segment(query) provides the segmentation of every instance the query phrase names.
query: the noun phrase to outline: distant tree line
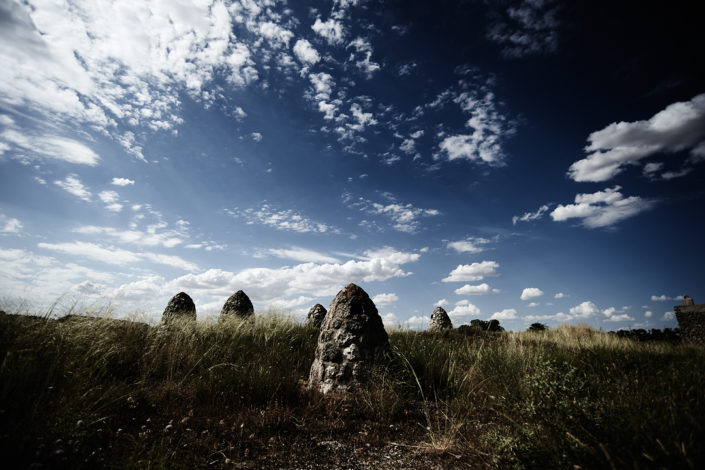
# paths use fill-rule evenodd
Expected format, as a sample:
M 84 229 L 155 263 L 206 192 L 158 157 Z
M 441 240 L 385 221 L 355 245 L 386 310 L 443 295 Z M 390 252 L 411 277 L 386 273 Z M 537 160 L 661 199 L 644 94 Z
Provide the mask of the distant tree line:
M 636 329 L 612 331 L 608 333 L 614 334 L 621 338 L 626 338 L 641 341 L 662 341 L 674 343 L 679 343 L 681 340 L 679 329 L 666 328 L 662 330 L 658 329 L 652 329 L 648 330 L 642 329 Z

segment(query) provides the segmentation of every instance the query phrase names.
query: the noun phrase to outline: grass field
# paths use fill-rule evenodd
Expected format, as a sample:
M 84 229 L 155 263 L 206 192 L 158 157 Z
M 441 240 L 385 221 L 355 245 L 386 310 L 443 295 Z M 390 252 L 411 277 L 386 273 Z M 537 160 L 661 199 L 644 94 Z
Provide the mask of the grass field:
M 318 333 L 278 315 L 258 315 L 251 321 L 181 323 L 163 329 L 137 322 L 76 316 L 60 319 L 0 314 L 0 448 L 5 462 L 17 462 L 15 468 L 363 468 L 365 460 L 379 458 L 378 468 L 397 458 L 396 468 L 705 468 L 705 349 L 657 342 L 640 343 L 582 327 L 564 326 L 546 331 L 521 333 L 469 331 L 437 334 L 403 330 L 389 331 L 395 361 L 362 389 L 346 398 L 324 397 L 305 388 Z

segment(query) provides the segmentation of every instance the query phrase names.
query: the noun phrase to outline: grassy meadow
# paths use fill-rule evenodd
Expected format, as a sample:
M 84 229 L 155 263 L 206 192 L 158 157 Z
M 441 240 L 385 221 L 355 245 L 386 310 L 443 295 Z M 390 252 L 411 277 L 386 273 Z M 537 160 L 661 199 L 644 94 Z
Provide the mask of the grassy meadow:
M 4 462 L 13 462 L 14 468 L 337 468 L 451 468 L 705 468 L 705 349 L 659 342 L 640 343 L 583 327 L 566 326 L 539 332 L 488 332 L 472 329 L 435 334 L 405 330 L 389 330 L 395 361 L 363 388 L 347 397 L 325 397 L 304 388 L 319 333 L 277 314 L 259 315 L 248 321 L 180 323 L 162 329 L 142 323 L 94 317 L 69 316 L 62 319 L 0 314 L 0 447 Z M 367 467 L 363 462 L 374 457 L 380 461 Z M 384 466 L 393 456 L 397 464 Z

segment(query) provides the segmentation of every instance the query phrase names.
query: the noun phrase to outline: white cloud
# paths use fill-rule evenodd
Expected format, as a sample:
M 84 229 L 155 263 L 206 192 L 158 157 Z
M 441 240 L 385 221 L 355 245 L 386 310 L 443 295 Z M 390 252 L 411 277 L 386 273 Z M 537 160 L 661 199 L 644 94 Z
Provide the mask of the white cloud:
M 385 216 L 391 220 L 393 229 L 401 232 L 410 233 L 416 233 L 420 227 L 420 223 L 419 218 L 436 216 L 441 213 L 435 209 L 423 209 L 415 207 L 410 203 L 404 204 L 396 201 L 393 196 L 387 194 L 388 199 L 393 201 L 388 204 L 384 204 L 376 202 L 360 197 L 349 205 L 349 207 L 358 209 L 369 214 Z M 350 202 L 351 196 L 347 193 L 344 197 L 344 202 Z
M 312 46 L 310 42 L 305 39 L 298 39 L 293 48 L 294 53 L 299 60 L 301 62 L 306 65 L 311 65 L 315 64 L 320 61 L 320 56 L 316 49 Z
M 251 135 L 252 140 L 256 142 L 260 142 L 261 141 L 263 137 L 261 133 L 257 132 L 252 132 Z
M 146 252 L 144 253 L 139 253 L 113 247 L 106 248 L 93 243 L 77 241 L 73 242 L 61 243 L 39 243 L 38 247 L 49 250 L 61 252 L 69 255 L 87 258 L 114 265 L 122 266 L 135 264 L 143 260 L 147 260 L 155 263 L 175 267 L 189 271 L 194 271 L 198 270 L 198 266 L 193 263 L 184 260 L 176 256 L 166 255 Z
M 644 316 L 647 318 L 651 318 L 653 316 L 653 312 L 649 310 L 648 310 L 644 312 Z
M 559 204 L 550 214 L 554 221 L 563 221 L 573 218 L 582 219 L 582 224 L 588 228 L 594 228 L 608 226 L 647 210 L 653 206 L 654 201 L 636 196 L 624 197 L 620 191 L 620 185 L 590 194 L 576 194 L 575 203 L 566 205 Z
M 561 299 L 567 297 L 567 295 L 562 292 L 558 292 L 560 293 L 556 293 L 554 296 L 555 299 Z
M 447 243 L 447 247 L 455 250 L 460 253 L 478 253 L 486 250 L 482 245 L 485 245 L 491 243 L 491 240 L 483 238 L 477 237 L 469 237 L 464 240 L 449 242 Z
M 548 211 L 550 207 L 547 205 L 543 205 L 535 212 L 527 212 L 520 216 L 516 216 L 512 217 L 512 222 L 514 226 L 519 221 L 528 221 L 540 219 L 546 211 Z
M 365 252 L 362 260 L 351 260 L 344 263 L 306 263 L 278 268 L 248 268 L 236 273 L 213 268 L 197 274 L 188 274 L 169 281 L 155 276 L 124 285 L 117 289 L 117 293 L 123 296 L 130 296 L 135 301 L 150 299 L 163 292 L 171 292 L 186 291 L 195 298 L 208 296 L 222 298 L 221 303 L 234 292 L 240 289 L 244 290 L 255 304 L 267 305 L 276 300 L 299 296 L 324 297 L 335 295 L 341 288 L 351 282 L 362 285 L 395 277 L 403 277 L 411 274 L 403 269 L 402 265 L 417 261 L 420 255 L 414 253 L 405 253 L 388 248 Z
M 677 301 L 682 300 L 682 296 L 675 296 L 671 297 L 664 294 L 658 296 L 656 295 L 652 295 L 651 297 L 651 301 Z
M 269 249 L 268 253 L 277 257 L 286 259 L 290 259 L 301 262 L 332 263 L 339 263 L 340 261 L 336 258 L 311 250 L 299 247 L 292 247 L 287 249 Z
M 118 202 L 119 198 L 119 194 L 117 192 L 110 190 L 106 190 L 99 193 L 98 196 L 101 201 L 106 204 L 106 209 L 112 212 L 120 212 L 124 206 Z
M 70 0 L 62 5 L 46 2 L 36 2 L 31 5 L 12 2 L 4 11 L 4 26 L 0 31 L 0 62 L 4 65 L 0 73 L 0 103 L 7 108 L 30 108 L 42 114 L 49 123 L 72 123 L 77 129 L 95 131 L 112 137 L 137 157 L 143 159 L 141 145 L 135 140 L 135 133 L 123 129 L 139 127 L 155 131 L 172 129 L 183 121 L 177 114 L 181 103 L 180 94 L 185 91 L 194 98 L 208 101 L 203 90 L 218 74 L 233 86 L 243 86 L 259 78 L 249 48 L 232 34 L 231 14 L 222 2 L 164 2 L 157 0 L 129 3 L 100 0 L 79 3 Z M 84 146 L 78 147 L 73 141 L 52 141 L 57 150 L 48 152 L 50 156 L 93 165 L 98 157 Z M 257 20 L 259 33 L 272 41 L 286 40 L 282 27 Z
M 459 317 L 480 316 L 481 313 L 479 308 L 475 305 L 466 300 L 462 300 L 464 301 L 457 302 L 454 307 L 451 311 L 447 312 L 450 317 Z
M 555 1 L 547 0 L 523 0 L 518 3 L 514 2 L 502 12 L 497 8 L 494 12 L 497 19 L 489 25 L 487 32 L 487 38 L 502 46 L 502 55 L 506 58 L 520 58 L 532 55 L 546 54 L 555 52 L 558 47 L 558 34 L 559 22 L 557 18 L 559 7 Z M 505 3 L 497 3 L 494 7 L 499 7 Z
M 440 151 L 445 152 L 446 160 L 467 159 L 473 161 L 481 161 L 490 165 L 499 166 L 504 165 L 504 153 L 502 149 L 502 141 L 507 137 L 511 136 L 515 131 L 513 124 L 503 115 L 499 111 L 494 93 L 487 91 L 484 95 L 474 94 L 467 92 L 461 93 L 455 100 L 460 106 L 464 113 L 469 114 L 470 118 L 466 125 L 473 133 L 446 136 L 439 145 Z M 441 154 L 436 154 L 433 158 L 440 159 Z
M 520 297 L 521 300 L 527 300 L 539 297 L 544 295 L 544 292 L 538 288 L 533 287 L 529 288 L 524 288 Z
M 111 184 L 117 186 L 122 186 L 122 187 L 135 184 L 135 181 L 127 178 L 119 178 L 115 177 L 114 179 L 113 177 Z
M 430 321 L 430 317 L 424 316 L 413 316 L 403 322 L 410 327 L 414 327 L 420 329 L 425 329 Z
M 482 295 L 494 293 L 498 293 L 500 291 L 497 289 L 492 289 L 487 283 L 483 283 L 479 285 L 473 285 L 467 284 L 455 290 L 455 294 L 460 295 Z
M 397 303 L 399 299 L 395 293 L 383 293 L 377 295 L 372 298 L 372 300 L 376 305 L 380 305 L 384 306 L 387 305 L 391 305 Z
M 698 149 L 705 141 L 705 94 L 700 94 L 689 101 L 673 103 L 647 120 L 643 121 L 613 123 L 601 130 L 591 133 L 588 139 L 589 143 L 585 150 L 590 152 L 587 157 L 572 164 L 567 174 L 574 180 L 580 182 L 596 182 L 607 181 L 623 171 L 625 166 L 635 164 L 647 157 L 662 153 L 673 153 L 691 149 L 691 162 L 698 161 Z M 643 170 L 650 172 L 657 171 L 656 163 L 651 162 Z
M 392 313 L 388 313 L 381 315 L 382 321 L 386 329 L 387 328 L 391 328 L 397 326 L 401 324 L 401 322 L 399 318 L 396 314 Z
M 439 300 L 435 302 L 434 306 L 439 306 L 443 307 L 445 306 L 449 303 L 447 299 L 443 298 L 444 299 L 439 299 Z
M 511 309 L 506 309 L 493 313 L 490 319 L 501 320 L 510 320 L 517 319 L 517 310 L 509 308 Z
M 76 174 L 71 174 L 66 177 L 65 180 L 60 180 L 54 181 L 54 185 L 55 184 L 64 190 L 75 196 L 76 196 L 85 201 L 90 201 L 92 196 L 89 190 L 84 186 Z
M 372 47 L 368 39 L 360 37 L 358 37 L 350 43 L 347 47 L 352 48 L 356 51 L 350 56 L 350 62 L 354 63 L 357 68 L 365 74 L 368 79 L 371 78 L 374 73 L 380 69 L 380 65 L 377 63 L 370 60 L 373 53 Z
M 312 30 L 325 39 L 331 45 L 337 45 L 342 43 L 345 36 L 345 32 L 342 23 L 332 18 L 330 18 L 324 22 L 318 17 L 312 26 Z
M 541 304 L 537 302 L 530 302 L 528 305 L 528 307 L 537 307 Z
M 488 276 L 497 276 L 496 270 L 499 268 L 499 264 L 494 261 L 483 261 L 481 262 L 476 262 L 469 265 L 459 265 L 445 278 L 441 280 L 444 282 L 470 282 L 479 281 Z
M 8 217 L 0 212 L 0 233 L 7 234 L 15 234 L 20 233 L 23 227 L 22 223 L 17 219 Z
M 314 221 L 292 210 L 276 210 L 268 204 L 264 204 L 260 209 L 251 208 L 240 210 L 236 208 L 233 210 L 226 210 L 226 213 L 234 217 L 243 217 L 247 222 L 247 224 L 261 224 L 272 227 L 278 230 L 305 233 L 309 232 L 320 233 L 339 233 L 338 229 L 330 225 Z
M 598 315 L 600 313 L 600 309 L 591 301 L 585 301 L 578 305 L 570 308 L 570 314 L 582 318 L 586 318 Z
M 159 223 L 148 226 L 146 231 L 141 231 L 136 229 L 128 230 L 119 230 L 111 227 L 91 226 L 93 225 L 81 226 L 72 231 L 84 235 L 93 235 L 102 238 L 108 237 L 120 242 L 140 246 L 162 246 L 166 248 L 171 248 L 183 243 L 187 235 L 186 229 L 181 227 L 177 230 L 163 230 L 168 226 L 164 223 Z
M 672 321 L 675 317 L 675 316 L 674 312 L 668 311 L 666 312 L 665 312 L 662 318 L 662 321 Z
M 0 141 L 4 141 L 8 146 L 20 150 L 23 156 L 31 159 L 36 155 L 40 156 L 68 162 L 69 163 L 96 166 L 100 158 L 96 153 L 84 144 L 70 138 L 47 135 L 36 135 L 28 136 L 11 128 L 3 131 L 0 135 Z

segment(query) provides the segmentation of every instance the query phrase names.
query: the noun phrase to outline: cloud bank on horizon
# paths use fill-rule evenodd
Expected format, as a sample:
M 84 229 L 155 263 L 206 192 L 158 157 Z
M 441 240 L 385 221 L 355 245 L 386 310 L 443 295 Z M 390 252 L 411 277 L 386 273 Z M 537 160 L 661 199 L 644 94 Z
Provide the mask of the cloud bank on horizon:
M 703 261 L 701 183 L 705 158 L 705 71 L 696 65 L 697 34 L 681 27 L 689 8 L 660 21 L 663 36 L 643 33 L 660 18 L 638 12 L 631 30 L 610 23 L 590 1 L 568 9 L 553 0 L 514 0 L 497 4 L 478 2 L 463 5 L 410 2 L 405 6 L 368 0 L 311 1 L 304 4 L 276 0 L 82 1 L 9 0 L 0 5 L 0 156 L 3 190 L 0 205 L 0 295 L 46 305 L 63 295 L 112 303 L 121 311 L 142 310 L 156 318 L 172 294 L 184 289 L 195 298 L 200 313 L 216 312 L 231 293 L 243 288 L 261 312 L 269 307 L 303 315 L 314 302 L 325 303 L 347 282 L 362 283 L 376 301 L 386 323 L 423 327 L 435 305 L 447 305 L 454 323 L 493 318 L 510 329 L 522 329 L 532 322 L 588 322 L 609 328 L 674 326 L 673 317 L 653 312 L 686 293 L 703 296 L 700 273 L 687 263 L 674 270 L 673 260 Z M 600 55 L 583 46 L 600 40 L 609 31 L 616 45 Z M 634 39 L 656 42 L 651 56 L 636 56 Z M 662 76 L 648 69 L 658 59 Z M 585 66 L 575 70 L 574 54 Z M 689 226 L 666 233 L 660 228 Z

